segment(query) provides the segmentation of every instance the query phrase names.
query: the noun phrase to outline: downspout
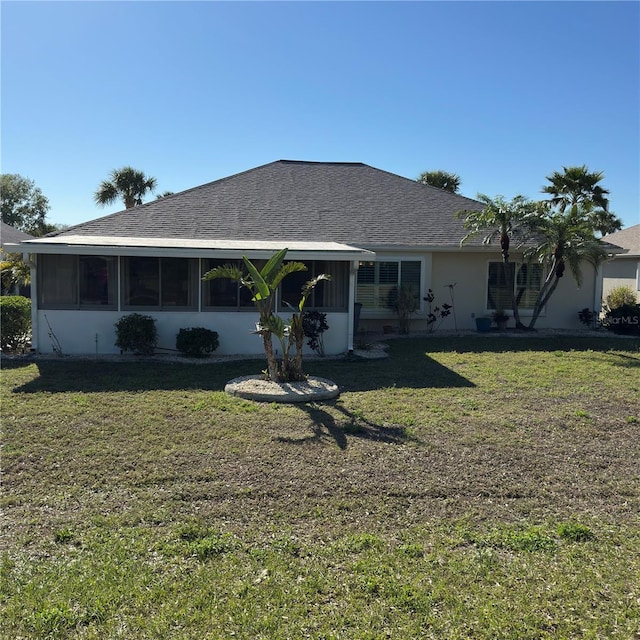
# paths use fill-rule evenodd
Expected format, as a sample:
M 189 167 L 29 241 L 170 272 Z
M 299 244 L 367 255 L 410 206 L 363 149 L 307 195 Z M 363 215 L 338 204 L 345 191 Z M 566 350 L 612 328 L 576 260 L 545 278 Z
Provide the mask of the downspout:
M 31 293 L 31 317 L 32 325 L 31 348 L 34 352 L 38 353 L 38 335 L 39 337 L 38 306 L 37 268 L 37 254 L 30 255 L 26 252 L 22 254 L 23 260 L 30 265 Z
M 350 262 L 349 279 L 348 311 L 348 352 L 353 353 L 354 337 L 355 303 L 356 280 L 359 264 L 359 260 L 354 260 Z

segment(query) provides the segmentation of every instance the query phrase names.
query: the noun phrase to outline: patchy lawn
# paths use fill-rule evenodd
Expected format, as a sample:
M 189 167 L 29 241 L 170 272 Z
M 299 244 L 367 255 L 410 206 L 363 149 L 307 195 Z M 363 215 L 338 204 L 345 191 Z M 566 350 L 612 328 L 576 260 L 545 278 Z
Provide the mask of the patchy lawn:
M 640 618 L 640 341 L 636 339 L 430 338 L 391 341 L 389 360 L 333 360 L 308 362 L 308 373 L 334 379 L 344 391 L 337 401 L 296 406 L 254 403 L 229 397 L 222 390 L 228 378 L 260 372 L 262 360 L 205 365 L 60 361 L 4 361 L 2 375 L 2 563 L 0 567 L 0 636 L 10 638 L 312 638 L 316 639 L 503 638 L 635 638 Z

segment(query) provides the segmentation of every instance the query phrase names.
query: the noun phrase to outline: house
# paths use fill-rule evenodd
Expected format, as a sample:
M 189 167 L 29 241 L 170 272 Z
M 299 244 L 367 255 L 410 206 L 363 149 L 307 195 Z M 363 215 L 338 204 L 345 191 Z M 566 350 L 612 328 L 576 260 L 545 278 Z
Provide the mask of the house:
M 410 286 L 418 295 L 420 307 L 411 317 L 411 330 L 426 329 L 430 304 L 423 299 L 431 288 L 435 304 L 454 303 L 455 313 L 444 319 L 440 329 L 475 329 L 475 317 L 508 305 L 499 249 L 476 240 L 460 245 L 465 232 L 456 211 L 483 208 L 481 203 L 360 163 L 313 162 L 280 160 L 21 244 L 19 249 L 29 254 L 34 270 L 33 343 L 38 352 L 51 350 L 49 331 L 55 334 L 64 353 L 116 353 L 114 323 L 125 314 L 138 311 L 156 317 L 160 348 L 173 349 L 179 328 L 207 327 L 220 333 L 220 354 L 261 354 L 261 340 L 253 334 L 256 315 L 246 291 L 227 280 L 202 281 L 203 274 L 218 265 L 239 260 L 243 254 L 254 261 L 267 260 L 278 248 L 289 247 L 288 258 L 306 262 L 309 272 L 286 279 L 279 293 L 278 312 L 289 315 L 285 302 L 296 303 L 301 284 L 312 275 L 323 272 L 333 277 L 317 287 L 306 307 L 326 312 L 329 329 L 325 335 L 325 351 L 334 354 L 352 349 L 356 306 L 360 309 L 359 327 L 373 332 L 398 323 L 390 301 L 400 285 Z M 577 311 L 594 305 L 595 272 L 585 269 L 583 286 L 579 289 L 570 277 L 563 278 L 537 327 L 580 328 Z M 530 313 L 543 276 L 538 265 L 517 264 L 517 284 L 523 317 Z
M 32 239 L 34 236 L 21 231 L 1 221 L 0 236 L 0 261 L 10 260 L 12 251 L 5 251 L 4 246 L 8 244 L 13 245 L 20 242 Z M 1 295 L 12 294 L 17 294 L 30 297 L 30 285 L 16 286 L 12 285 L 7 288 L 14 290 L 6 291 L 3 281 Z
M 636 292 L 637 299 L 640 303 L 640 224 L 639 224 L 603 237 L 604 241 L 621 248 L 625 251 L 615 254 L 612 259 L 603 265 L 602 274 L 602 300 L 604 304 L 608 295 L 613 288 L 623 286 L 629 287 Z

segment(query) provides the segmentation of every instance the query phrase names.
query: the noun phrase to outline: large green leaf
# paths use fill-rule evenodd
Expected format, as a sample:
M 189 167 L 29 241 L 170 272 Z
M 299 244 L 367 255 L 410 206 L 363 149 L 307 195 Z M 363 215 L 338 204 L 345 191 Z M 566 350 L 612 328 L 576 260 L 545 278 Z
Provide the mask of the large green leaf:
M 272 256 L 261 271 L 261 275 L 265 281 L 271 285 L 274 290 L 276 288 L 272 286 L 272 281 L 275 275 L 279 272 L 285 257 L 288 250 L 287 248 L 283 248 Z
M 226 264 L 224 265 L 218 266 L 204 274 L 202 280 L 223 279 L 221 278 L 230 279 L 236 281 L 243 281 L 243 273 L 236 265 Z
M 261 274 L 249 259 L 245 256 L 243 256 L 243 260 L 246 266 L 254 286 L 252 290 L 254 296 L 253 300 L 256 302 L 267 298 L 272 294 L 272 290 Z

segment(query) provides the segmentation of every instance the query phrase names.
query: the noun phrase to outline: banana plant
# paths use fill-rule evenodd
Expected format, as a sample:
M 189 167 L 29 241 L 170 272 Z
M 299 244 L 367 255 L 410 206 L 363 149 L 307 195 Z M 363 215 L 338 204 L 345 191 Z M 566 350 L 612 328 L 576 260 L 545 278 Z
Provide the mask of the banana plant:
M 244 269 L 236 265 L 226 264 L 215 268 L 203 275 L 203 280 L 208 280 L 222 278 L 231 279 L 248 289 L 252 296 L 252 301 L 258 310 L 259 320 L 255 331 L 262 336 L 264 349 L 267 362 L 267 376 L 274 381 L 286 381 L 290 379 L 288 356 L 288 351 L 285 347 L 288 339 L 288 330 L 283 320 L 274 313 L 275 292 L 284 278 L 291 273 L 307 270 L 307 266 L 300 262 L 284 262 L 288 249 L 284 248 L 273 255 L 260 271 L 245 255 L 243 259 Z M 274 353 L 273 346 L 273 334 L 279 339 L 283 346 L 283 359 L 280 363 Z
M 315 287 L 322 281 L 330 280 L 331 276 L 327 274 L 319 274 L 307 282 L 302 289 L 302 295 L 296 311 L 291 305 L 285 302 L 285 304 L 294 310 L 288 326 L 289 328 L 287 339 L 287 366 L 290 372 L 290 377 L 295 380 L 301 380 L 305 378 L 302 366 L 302 354 L 304 339 L 304 326 L 303 319 L 304 309 L 307 299 Z M 292 346 L 295 346 L 295 352 L 292 364 L 289 361 L 289 353 Z

